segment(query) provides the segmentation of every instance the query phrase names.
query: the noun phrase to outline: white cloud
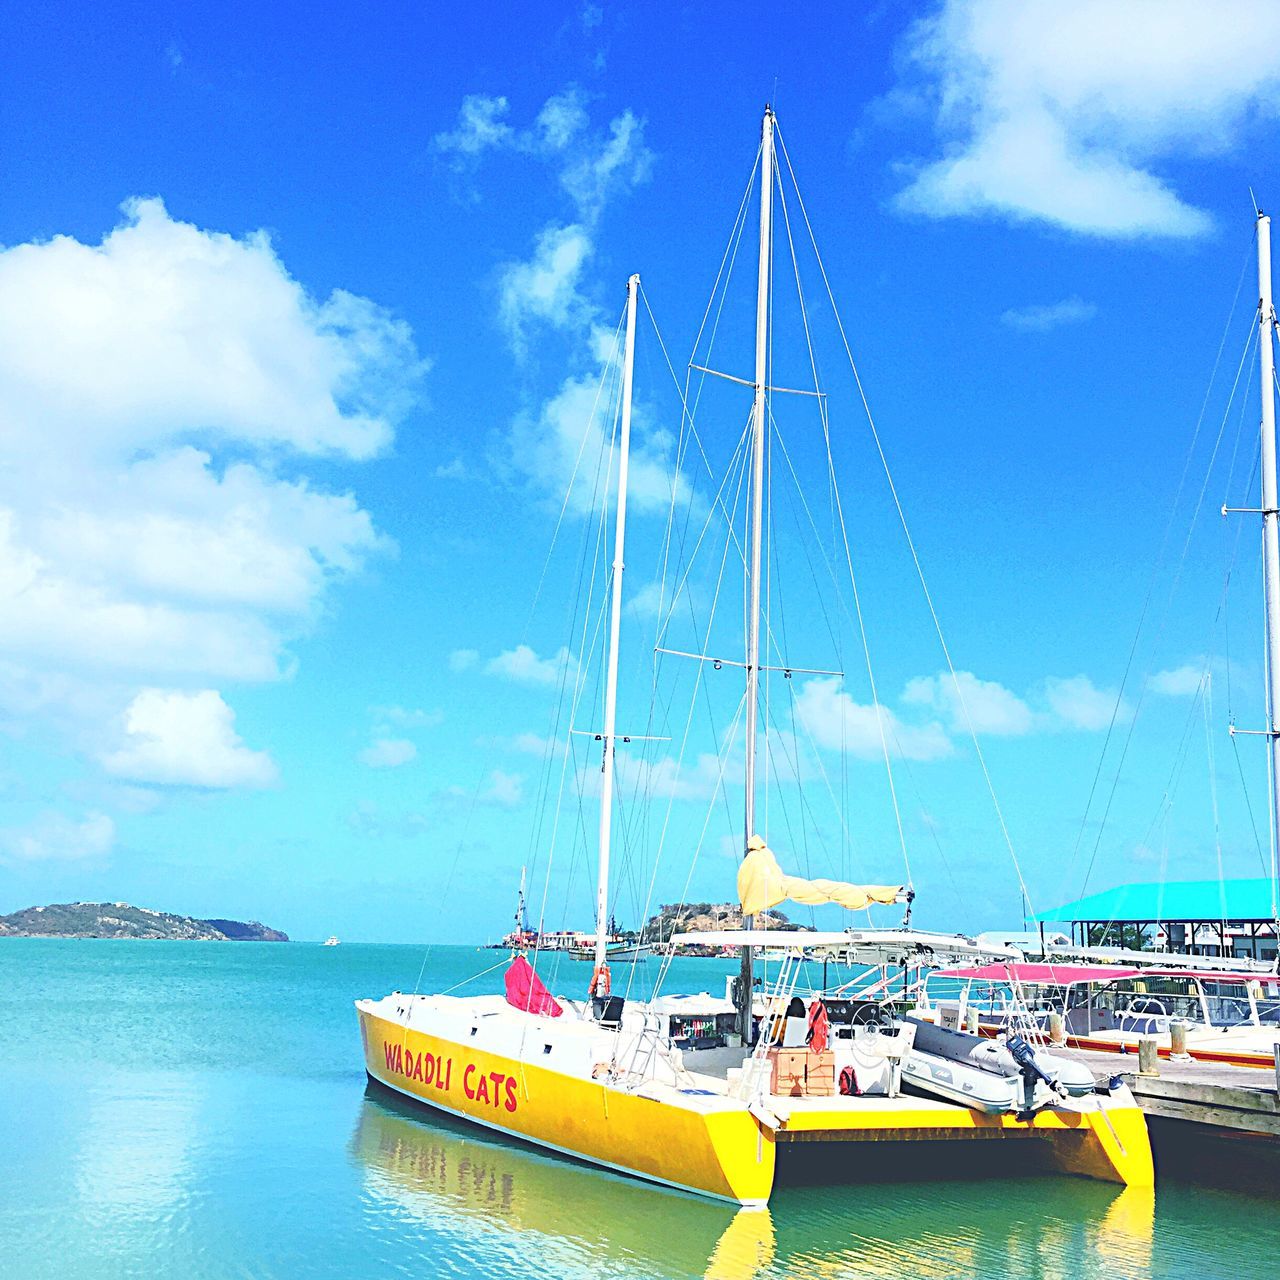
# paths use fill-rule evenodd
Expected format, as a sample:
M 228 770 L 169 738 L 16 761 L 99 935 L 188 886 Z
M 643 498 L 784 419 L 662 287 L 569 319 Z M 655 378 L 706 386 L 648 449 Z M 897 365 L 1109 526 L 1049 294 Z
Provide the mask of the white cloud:
M 857 703 L 843 688 L 838 677 L 808 679 L 795 699 L 796 711 L 817 746 L 830 750 L 843 750 L 858 759 L 882 759 L 881 725 L 887 739 L 890 753 L 914 760 L 933 760 L 952 755 L 953 748 L 944 727 L 935 721 L 919 725 L 907 725 L 889 708 L 881 705 L 878 720 L 874 706 Z
M 949 673 L 912 679 L 907 685 L 902 700 L 909 705 L 924 706 L 945 717 L 951 733 L 967 733 L 970 729 L 977 734 L 1016 736 L 1032 731 L 1035 716 L 1027 703 L 998 682 L 981 680 L 968 671 L 957 672 L 954 682 Z
M 614 117 L 603 132 L 592 128 L 585 93 L 572 87 L 546 100 L 530 129 L 476 129 L 475 120 L 485 124 L 505 117 L 506 100 L 490 99 L 478 117 L 475 99 L 466 99 L 456 139 L 485 138 L 475 149 L 506 148 L 547 162 L 572 204 L 572 217 L 552 220 L 536 234 L 530 256 L 504 264 L 498 272 L 498 318 L 518 359 L 526 356 L 538 331 L 553 331 L 566 337 L 579 349 L 572 370 L 555 391 L 517 416 L 495 462 L 499 469 L 522 476 L 558 501 L 568 488 L 581 459 L 590 474 L 608 443 L 597 413 L 608 408 L 597 403 L 600 386 L 616 356 L 611 325 L 605 325 L 602 310 L 583 282 L 595 250 L 597 229 L 607 201 L 648 179 L 654 158 L 644 141 L 644 122 L 628 109 Z M 670 433 L 646 420 L 643 405 L 637 405 L 633 428 L 630 493 L 637 510 L 665 509 L 671 498 Z M 595 496 L 579 488 L 570 506 L 578 514 L 591 507 Z M 445 135 L 455 151 L 455 135 Z
M 360 753 L 360 761 L 372 768 L 394 768 L 413 761 L 417 755 L 417 749 L 414 743 L 408 739 L 378 738 Z
M 488 786 L 481 795 L 481 802 L 502 808 L 511 809 L 518 807 L 523 801 L 523 779 L 520 775 L 510 774 L 500 770 L 494 770 L 490 775 Z
M 539 322 L 562 328 L 588 323 L 596 311 L 579 290 L 582 268 L 594 246 L 584 227 L 575 225 L 546 227 L 538 236 L 533 255 L 529 260 L 507 264 L 501 269 L 499 284 L 499 316 L 517 352 L 522 354 L 526 347 L 530 323 Z
M 456 649 L 449 654 L 447 662 L 450 672 L 459 673 L 475 668 L 480 658 L 477 651 L 473 649 Z
M 142 686 L 161 680 L 192 687 L 228 680 L 276 680 L 293 668 L 288 645 L 313 627 L 332 585 L 361 570 L 368 557 L 393 550 L 351 494 L 327 492 L 306 472 L 313 459 L 362 460 L 386 448 L 425 371 L 407 327 L 370 301 L 339 291 L 317 299 L 291 277 L 263 232 L 238 238 L 172 219 L 159 199 L 126 203 L 124 221 L 95 245 L 64 236 L 0 249 L 0 712 L 8 722 L 48 722 L 120 771 L 211 786 L 258 784 L 275 776 L 269 760 L 212 731 L 213 722 L 229 709 L 211 689 L 190 709 L 221 753 L 207 769 L 182 755 L 179 743 L 136 735 L 118 750 L 102 750 L 103 727 Z M 155 690 L 140 695 L 132 710 L 145 713 Z
M 484 665 L 486 673 L 524 684 L 539 685 L 552 685 L 558 682 L 566 671 L 574 665 L 569 650 L 565 646 L 549 658 L 540 658 L 532 648 L 525 644 L 519 644 L 513 649 L 502 652 Z
M 25 826 L 0 830 L 0 849 L 13 858 L 26 861 L 79 860 L 103 857 L 114 846 L 116 831 L 114 822 L 108 815 L 98 812 L 89 813 L 83 820 L 77 822 L 50 810 Z
M 1001 322 L 1010 327 L 1032 332 L 1047 332 L 1060 326 L 1086 322 L 1098 314 L 1096 305 L 1084 301 L 1076 295 L 1056 303 L 1033 305 L 1006 310 L 1001 317 Z
M 584 94 L 579 90 L 572 87 L 548 99 L 540 111 L 534 124 L 540 142 L 547 150 L 562 151 L 581 135 L 589 123 Z
M 508 113 L 509 105 L 506 96 L 488 96 L 481 93 L 465 96 L 459 112 L 458 124 L 455 130 L 438 134 L 433 141 L 440 151 L 454 152 L 466 157 L 474 157 L 488 149 L 505 145 L 514 139 L 515 132 L 504 118 Z
M 285 446 L 304 453 L 369 458 L 390 443 L 393 419 L 405 409 L 406 382 L 422 371 L 407 326 L 366 300 L 338 291 L 322 302 L 311 298 L 284 269 L 263 232 L 240 239 L 171 219 L 161 201 L 149 198 L 125 204 L 126 221 L 94 247 L 63 235 L 0 252 L 0 417 L 8 461 L 53 455 L 65 460 L 68 444 L 98 459 L 153 449 L 187 433 L 259 447 Z
M 507 749 L 532 756 L 543 757 L 549 754 L 559 754 L 563 749 L 562 744 L 545 736 L 530 732 L 524 732 L 509 738 L 490 741 Z
M 1201 666 L 1187 664 L 1177 668 L 1165 670 L 1156 673 L 1151 677 L 1150 686 L 1153 692 L 1167 696 L 1179 697 L 1196 695 L 1207 676 Z
M 627 109 L 610 123 L 608 140 L 599 150 L 579 155 L 561 174 L 562 185 L 585 216 L 592 220 L 597 218 L 609 196 L 616 191 L 625 191 L 646 181 L 650 175 L 653 156 L 643 142 L 643 122 Z
M 442 711 L 411 708 L 394 705 L 372 708 L 372 714 L 375 721 L 379 723 L 401 726 L 407 728 L 428 728 L 440 724 L 444 717 Z
M 598 505 L 599 497 L 590 481 L 598 475 L 615 475 L 614 446 L 605 433 L 606 425 L 598 391 L 599 374 L 567 378 L 556 393 L 541 405 L 537 417 L 522 416 L 514 423 L 509 438 L 510 458 L 536 487 L 560 500 L 567 498 L 569 511 L 585 515 Z M 633 434 L 629 458 L 628 489 L 629 510 L 638 513 L 664 513 L 670 508 L 674 481 L 677 503 L 687 499 L 687 483 L 675 473 L 671 457 L 673 441 L 669 433 L 649 425 L 642 433 Z M 633 416 L 633 427 L 647 423 L 643 408 Z M 607 452 L 609 456 L 605 463 L 598 462 Z
M 1021 221 L 1040 221 L 1085 234 L 1114 237 L 1199 235 L 1211 226 L 1209 216 L 1186 202 L 1153 168 L 1161 159 L 1233 146 L 1253 112 L 1269 111 L 1280 83 L 1280 10 L 1266 0 L 1221 0 L 1212 6 L 1196 0 L 1082 0 L 1066 6 L 1047 0 L 946 0 L 934 16 L 915 25 L 907 41 L 908 65 L 923 75 L 945 143 L 944 156 L 925 165 L 899 199 L 905 208 L 928 215 L 993 214 Z
M 1130 711 L 1127 705 L 1121 705 L 1117 713 L 1117 695 L 1114 691 L 1097 688 L 1087 676 L 1080 675 L 1069 678 L 1050 678 L 1045 682 L 1044 691 L 1052 714 L 1068 727 L 1089 731 L 1105 729 L 1111 722 L 1113 714 L 1120 723 L 1128 718 Z
M 692 764 L 681 765 L 675 757 L 666 756 L 653 760 L 633 755 L 620 748 L 615 756 L 619 791 L 624 794 L 632 791 L 650 798 L 686 801 L 704 801 L 710 799 L 725 785 L 733 786 L 739 783 L 743 766 L 735 762 L 722 766 L 720 758 L 714 753 L 701 753 Z M 593 761 L 591 771 L 587 777 L 588 791 L 593 794 L 598 792 L 599 762 Z
M 123 746 L 102 756 L 102 766 L 113 776 L 144 783 L 193 786 L 212 789 L 271 786 L 278 778 L 277 768 L 267 753 L 247 748 L 234 730 L 234 713 L 215 689 L 192 693 L 152 688 L 139 692 L 124 714 Z
M 637 617 L 654 620 L 659 619 L 664 610 L 670 610 L 672 603 L 670 596 L 671 587 L 665 587 L 661 581 L 654 580 L 644 584 L 634 591 L 627 593 L 627 599 L 624 607 L 627 613 Z

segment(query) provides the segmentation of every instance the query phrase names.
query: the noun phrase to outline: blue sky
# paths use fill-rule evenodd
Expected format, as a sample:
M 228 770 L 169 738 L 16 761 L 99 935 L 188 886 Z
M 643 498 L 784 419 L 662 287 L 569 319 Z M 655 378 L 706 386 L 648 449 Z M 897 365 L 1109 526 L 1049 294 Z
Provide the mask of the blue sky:
M 758 6 L 368 7 L 46 7 L 11 26 L 0 110 L 0 730 L 0 910 L 64 899 L 120 899 L 196 914 L 260 917 L 301 937 L 478 940 L 505 928 L 521 863 L 548 865 L 543 740 L 556 725 L 557 654 L 570 640 L 575 549 L 591 524 L 575 498 L 535 608 L 535 591 L 628 273 L 638 270 L 675 364 L 687 360 L 756 151 L 762 105 L 773 99 L 1020 864 L 1035 907 L 1118 882 L 1260 871 L 1241 775 L 1266 841 L 1260 741 L 1225 734 L 1262 721 L 1256 530 L 1222 526 L 1220 504 L 1250 505 L 1258 399 L 1252 358 L 1232 399 L 1253 308 L 1252 204 L 1273 198 L 1280 19 L 1269 5 L 950 2 L 927 6 Z M 840 408 L 832 423 L 880 695 L 897 734 L 893 765 L 923 923 L 973 929 L 1019 917 L 1018 879 L 966 734 L 863 419 Z M 867 749 L 842 768 L 834 746 L 870 703 L 865 670 L 840 685 L 800 682 L 815 768 L 847 783 L 849 839 L 815 813 L 812 848 L 779 818 L 769 840 L 794 869 L 895 881 L 904 873 L 881 763 Z M 620 916 L 634 918 L 648 891 L 653 838 L 673 800 L 655 899 L 730 898 L 737 829 L 720 804 L 705 830 L 707 741 L 691 746 L 683 782 L 646 746 L 658 796 L 621 873 Z M 652 584 L 680 414 L 652 329 L 641 330 L 630 589 Z M 551 868 L 548 923 L 589 923 L 585 842 L 566 841 Z M 819 604 L 797 574 L 791 663 L 828 667 Z M 698 429 L 722 469 L 741 430 L 741 402 L 723 388 L 699 410 Z M 648 696 L 653 619 L 629 613 L 624 714 Z M 750 270 L 735 278 L 720 360 L 749 373 Z M 827 314 L 822 370 L 853 404 Z M 799 468 L 825 492 L 816 437 L 797 434 Z M 803 376 L 803 349 L 779 335 L 777 369 Z M 1116 700 L 1120 710 L 1089 817 L 1085 808 Z M 1155 582 L 1122 700 L 1126 661 Z

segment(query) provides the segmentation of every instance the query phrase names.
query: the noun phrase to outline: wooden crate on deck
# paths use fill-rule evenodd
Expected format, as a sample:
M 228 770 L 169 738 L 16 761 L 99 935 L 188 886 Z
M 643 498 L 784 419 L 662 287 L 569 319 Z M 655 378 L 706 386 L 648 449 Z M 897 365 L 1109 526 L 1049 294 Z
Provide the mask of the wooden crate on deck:
M 768 1051 L 770 1066 L 770 1091 L 773 1095 L 798 1097 L 809 1096 L 829 1097 L 835 1095 L 835 1068 L 834 1053 L 829 1050 L 819 1054 L 806 1049 L 774 1048 Z

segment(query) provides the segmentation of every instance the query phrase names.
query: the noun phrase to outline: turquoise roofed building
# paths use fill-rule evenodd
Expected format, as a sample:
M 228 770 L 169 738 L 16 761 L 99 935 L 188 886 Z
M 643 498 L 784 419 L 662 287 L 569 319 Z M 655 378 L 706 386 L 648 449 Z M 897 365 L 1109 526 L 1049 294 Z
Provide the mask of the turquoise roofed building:
M 1138 883 L 1118 886 L 1036 914 L 1033 919 L 1039 923 L 1069 926 L 1072 939 L 1082 945 L 1140 945 L 1195 954 L 1273 959 L 1277 952 L 1277 882 L 1265 878 Z

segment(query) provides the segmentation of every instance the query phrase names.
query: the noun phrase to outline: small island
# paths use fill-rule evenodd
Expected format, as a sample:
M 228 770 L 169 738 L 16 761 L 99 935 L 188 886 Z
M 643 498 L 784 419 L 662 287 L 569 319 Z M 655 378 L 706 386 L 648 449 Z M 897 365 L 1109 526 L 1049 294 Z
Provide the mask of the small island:
M 739 903 L 699 903 L 663 904 L 658 914 L 649 918 L 641 935 L 646 942 L 659 945 L 668 943 L 673 934 L 684 933 L 742 929 L 743 919 Z M 809 926 L 794 923 L 782 911 L 766 910 L 756 916 L 756 928 L 811 931 Z M 714 956 L 723 954 L 724 948 L 690 944 L 681 948 L 684 956 Z M 629 940 L 634 940 L 636 935 L 623 935 Z
M 255 941 L 288 942 L 287 934 L 254 921 L 244 922 L 227 919 L 201 919 L 153 910 L 124 903 L 77 903 L 29 907 L 0 917 L 0 937 L 28 937 L 102 939 L 159 939 L 193 941 Z

